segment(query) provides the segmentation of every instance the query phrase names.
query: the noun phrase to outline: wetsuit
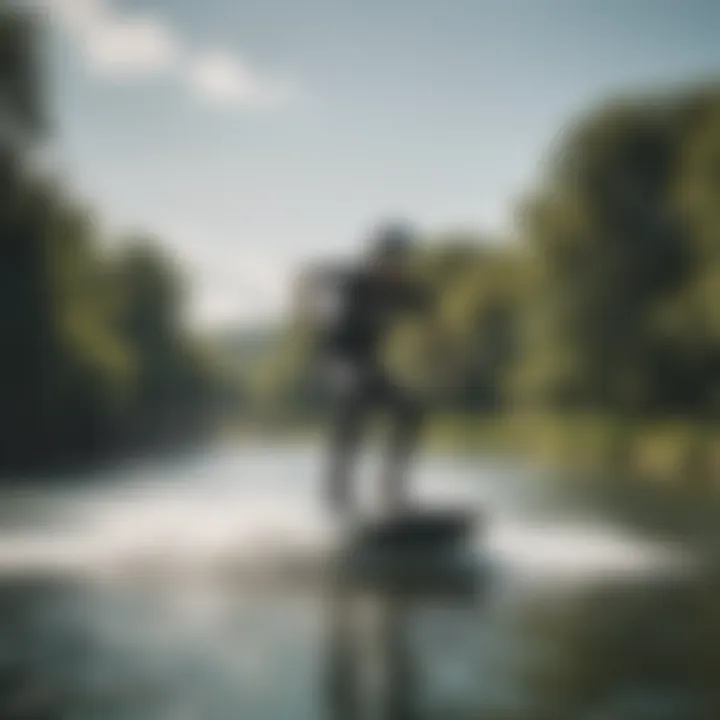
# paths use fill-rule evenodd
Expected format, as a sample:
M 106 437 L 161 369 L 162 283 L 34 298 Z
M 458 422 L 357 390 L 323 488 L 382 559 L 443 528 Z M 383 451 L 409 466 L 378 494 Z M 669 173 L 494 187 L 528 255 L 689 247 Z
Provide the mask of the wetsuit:
M 353 501 L 350 475 L 365 423 L 371 413 L 381 411 L 389 415 L 392 427 L 382 488 L 387 509 L 397 508 L 403 500 L 405 466 L 416 441 L 422 418 L 421 404 L 415 396 L 392 380 L 379 361 L 379 349 L 389 327 L 399 314 L 411 311 L 421 311 L 429 305 L 429 296 L 422 287 L 402 280 L 388 279 L 369 270 L 335 271 L 332 275 L 334 306 L 333 317 L 319 338 L 319 349 L 326 380 L 332 396 L 332 423 L 328 491 L 330 504 L 339 511 L 351 509 Z

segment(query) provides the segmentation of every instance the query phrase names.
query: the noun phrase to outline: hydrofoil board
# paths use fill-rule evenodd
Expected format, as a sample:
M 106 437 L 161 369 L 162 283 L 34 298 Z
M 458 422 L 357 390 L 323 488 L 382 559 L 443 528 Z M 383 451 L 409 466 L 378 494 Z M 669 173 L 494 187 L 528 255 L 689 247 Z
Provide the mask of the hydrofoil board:
M 356 580 L 390 583 L 400 588 L 410 587 L 418 583 L 442 584 L 459 580 L 467 581 L 477 566 L 475 541 L 481 528 L 481 518 L 478 510 L 464 509 L 412 509 L 390 516 L 363 519 L 356 522 L 343 543 L 340 561 L 344 576 Z

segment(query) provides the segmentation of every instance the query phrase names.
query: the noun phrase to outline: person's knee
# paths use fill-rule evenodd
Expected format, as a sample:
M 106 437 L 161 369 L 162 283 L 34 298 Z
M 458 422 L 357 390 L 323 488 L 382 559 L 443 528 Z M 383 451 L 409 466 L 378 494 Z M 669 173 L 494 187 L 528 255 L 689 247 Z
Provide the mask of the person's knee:
M 403 398 L 396 408 L 396 412 L 397 422 L 404 431 L 409 432 L 414 432 L 418 430 L 423 422 L 424 414 L 424 409 L 422 403 L 415 397 L 408 396 Z
M 333 419 L 331 429 L 331 434 L 334 444 L 343 448 L 350 447 L 358 442 L 362 431 L 363 418 L 360 412 L 351 407 L 347 407 L 339 410 Z
M 349 425 L 339 425 L 334 427 L 331 433 L 331 443 L 334 448 L 342 452 L 346 452 L 352 450 L 359 441 L 359 433 L 355 426 Z

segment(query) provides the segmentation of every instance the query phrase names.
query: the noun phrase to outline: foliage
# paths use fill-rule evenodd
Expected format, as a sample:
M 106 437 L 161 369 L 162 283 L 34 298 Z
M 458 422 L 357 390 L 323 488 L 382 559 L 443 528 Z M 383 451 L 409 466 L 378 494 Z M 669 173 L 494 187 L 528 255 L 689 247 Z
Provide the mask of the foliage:
M 613 105 L 579 123 L 556 154 L 545 184 L 524 207 L 524 234 L 536 271 L 527 314 L 529 342 L 524 352 L 524 391 L 535 403 L 589 408 L 634 415 L 678 414 L 715 415 L 718 411 L 720 345 L 715 327 L 720 289 L 718 267 L 720 244 L 717 229 L 717 182 L 720 92 L 706 90 Z
M 720 409 L 720 86 L 703 87 L 615 101 L 589 113 L 562 134 L 539 183 L 520 205 L 515 241 L 451 233 L 428 238 L 416 255 L 414 271 L 436 294 L 437 306 L 433 315 L 398 326 L 389 339 L 385 359 L 396 378 L 424 390 L 433 409 L 468 420 L 470 416 L 517 419 L 525 427 L 523 447 L 561 447 L 595 467 L 663 464 L 658 458 L 683 455 L 687 460 L 668 459 L 663 466 L 673 474 L 697 456 L 707 475 L 718 474 L 713 452 Z M 289 408 L 303 398 L 297 387 L 308 381 L 297 369 L 304 355 L 285 343 L 261 359 L 264 386 L 273 390 L 275 406 Z M 667 423 L 687 428 L 687 438 L 672 443 L 628 433 L 629 423 L 635 428 Z M 546 418 L 565 416 L 570 420 L 555 422 Z M 278 363 L 267 361 L 278 351 Z
M 33 170 L 33 157 L 44 138 L 42 131 L 47 114 L 40 71 L 41 29 L 30 15 L 0 9 L 0 54 L 2 61 L 0 105 L 0 233 L 3 261 L 0 265 L 0 336 L 3 340 L 2 365 L 2 403 L 0 413 L 0 473 L 44 470 L 198 438 L 208 431 L 222 386 L 219 377 L 185 329 L 181 315 L 182 289 L 177 271 L 156 249 L 157 243 L 141 238 L 119 244 L 126 249 L 115 257 L 100 249 L 106 244 L 90 211 L 64 196 L 61 186 Z
M 720 90 L 713 85 L 615 101 L 587 114 L 560 136 L 542 178 L 520 205 L 515 240 L 449 232 L 428 238 L 416 253 L 412 270 L 437 298 L 433 312 L 398 325 L 389 336 L 382 357 L 398 381 L 414 386 L 434 408 L 450 416 L 476 417 L 484 429 L 488 418 L 565 417 L 595 419 L 567 424 L 539 421 L 525 425 L 539 446 L 562 445 L 591 457 L 638 458 L 639 465 L 663 464 L 662 456 L 687 458 L 673 464 L 690 466 L 696 457 L 710 457 L 720 413 Z M 0 331 L 4 382 L 0 418 L 0 471 L 52 466 L 202 437 L 220 414 L 238 411 L 272 422 L 314 417 L 325 401 L 313 367 L 312 332 L 299 316 L 282 326 L 206 341 L 190 336 L 183 321 L 181 275 L 150 237 L 126 238 L 111 255 L 90 210 L 63 195 L 61 184 L 34 171 L 34 157 L 47 139 L 48 111 L 42 71 L 42 31 L 31 15 L 13 10 L 7 2 L 0 6 L 0 204 Z M 690 429 L 679 441 L 624 440 L 627 427 L 666 423 Z

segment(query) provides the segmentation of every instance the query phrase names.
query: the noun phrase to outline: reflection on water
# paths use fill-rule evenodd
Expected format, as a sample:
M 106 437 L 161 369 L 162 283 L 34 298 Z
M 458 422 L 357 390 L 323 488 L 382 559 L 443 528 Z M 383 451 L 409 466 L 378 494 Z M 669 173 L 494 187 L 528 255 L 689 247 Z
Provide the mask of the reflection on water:
M 486 536 L 478 538 L 476 571 L 484 582 L 451 588 L 432 583 L 409 594 L 377 585 L 348 587 L 334 582 L 325 563 L 334 532 L 315 505 L 317 455 L 307 450 L 255 451 L 196 458 L 188 465 L 127 471 L 112 485 L 6 498 L 13 519 L 0 533 L 0 718 L 195 718 L 342 719 L 364 718 L 458 718 L 700 720 L 720 718 L 720 609 L 717 582 L 676 550 L 598 522 L 550 515 L 524 503 L 523 477 L 507 470 L 428 461 L 419 470 L 419 493 L 435 501 L 485 502 L 493 520 Z
M 408 718 L 434 711 L 436 717 L 445 717 L 455 701 L 464 700 L 465 711 L 474 706 L 480 669 L 475 652 L 477 639 L 468 642 L 474 624 L 478 622 L 476 601 L 481 599 L 473 594 L 448 596 L 440 600 L 435 596 L 384 594 L 371 595 L 341 594 L 332 596 L 327 616 L 329 635 L 326 657 L 326 703 L 330 717 L 336 720 L 348 718 Z

